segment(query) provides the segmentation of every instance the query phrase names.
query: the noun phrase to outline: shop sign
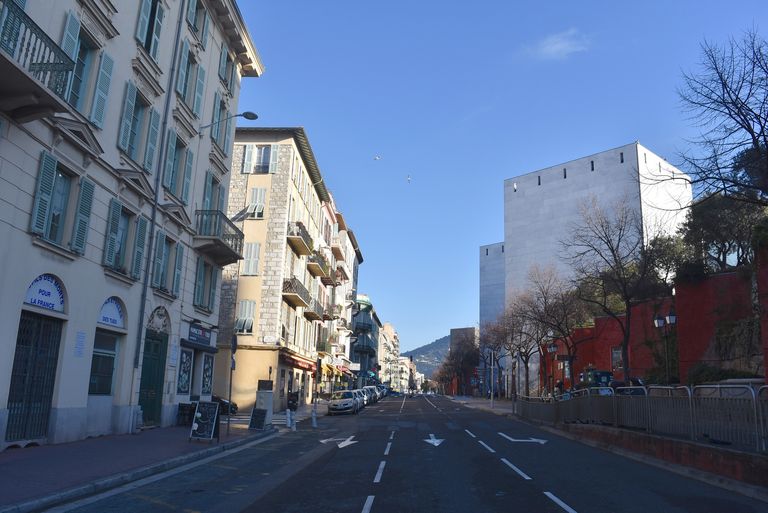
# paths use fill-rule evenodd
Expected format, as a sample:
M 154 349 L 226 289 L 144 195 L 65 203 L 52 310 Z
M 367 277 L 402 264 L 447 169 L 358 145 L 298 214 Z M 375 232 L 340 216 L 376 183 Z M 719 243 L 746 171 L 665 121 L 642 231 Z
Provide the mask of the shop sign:
M 206 345 L 210 345 L 211 337 L 211 330 L 203 327 L 197 324 L 190 324 L 189 331 L 189 342 L 196 343 Z
M 355 371 L 360 371 L 361 367 L 359 366 L 362 364 L 358 363 L 350 363 L 349 368 L 350 370 Z
M 35 279 L 28 288 L 24 303 L 50 310 L 63 313 L 65 304 L 63 289 L 60 283 L 53 275 L 47 274 L 42 274 Z
M 120 300 L 117 297 L 113 296 L 107 299 L 102 306 L 99 314 L 99 318 L 98 322 L 112 327 L 124 329 L 125 327 L 125 323 L 122 304 Z

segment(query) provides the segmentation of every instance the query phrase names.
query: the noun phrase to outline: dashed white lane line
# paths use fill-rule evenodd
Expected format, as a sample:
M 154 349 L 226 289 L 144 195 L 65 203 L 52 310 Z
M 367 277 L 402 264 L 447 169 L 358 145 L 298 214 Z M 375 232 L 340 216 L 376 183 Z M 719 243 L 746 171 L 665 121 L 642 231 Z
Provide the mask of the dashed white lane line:
M 465 429 L 465 432 L 473 438 L 476 438 L 476 435 L 475 435 L 471 432 L 469 430 Z
M 403 399 L 403 401 L 400 408 L 400 412 L 398 413 L 402 413 L 403 408 L 406 400 L 406 396 L 404 396 Z
M 532 478 L 530 477 L 517 467 L 506 459 L 507 458 L 501 458 L 501 461 L 504 463 L 513 470 L 524 479 L 527 480 L 531 480 Z
M 393 440 L 395 433 L 395 431 L 392 431 L 390 435 L 389 440 Z
M 392 444 L 392 442 L 388 442 L 388 443 L 384 452 L 384 453 L 385 456 L 389 455 L 389 452 L 391 448 Z
M 480 440 L 477 441 L 490 452 L 493 453 L 497 452 L 496 451 L 482 441 Z
M 439 411 L 443 411 L 439 408 L 428 399 L 429 398 L 424 397 L 425 400 L 433 407 Z
M 362 513 L 370 513 L 371 509 L 375 496 L 368 496 L 365 503 L 363 508 Z
M 373 483 L 379 483 L 381 479 L 385 465 L 386 465 L 386 461 L 381 461 L 378 470 L 374 479 Z
M 553 494 L 551 492 L 545 491 L 544 494 L 564 510 L 569 513 L 578 513 Z

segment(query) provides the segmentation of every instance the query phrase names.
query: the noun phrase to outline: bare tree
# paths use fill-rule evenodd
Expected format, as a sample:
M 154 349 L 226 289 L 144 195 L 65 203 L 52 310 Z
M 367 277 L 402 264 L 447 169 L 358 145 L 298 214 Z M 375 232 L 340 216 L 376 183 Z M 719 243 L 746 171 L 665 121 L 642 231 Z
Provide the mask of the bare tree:
M 534 315 L 527 315 L 532 312 L 526 310 L 531 303 L 528 298 L 528 294 L 524 294 L 513 299 L 510 308 L 506 311 L 503 321 L 509 334 L 510 353 L 520 360 L 524 368 L 525 396 L 530 395 L 530 364 L 534 355 L 543 353 L 541 349 L 547 338 L 550 330 L 543 322 Z M 543 355 L 539 360 L 544 363 Z
M 502 380 L 503 364 L 504 358 L 510 354 L 509 332 L 505 320 L 505 316 L 503 313 L 495 322 L 487 323 L 480 328 L 480 339 L 479 358 L 483 363 L 484 369 L 495 368 L 494 379 L 494 390 L 499 391 Z M 489 375 L 488 380 L 489 385 L 491 378 Z M 488 391 L 484 389 L 484 393 Z

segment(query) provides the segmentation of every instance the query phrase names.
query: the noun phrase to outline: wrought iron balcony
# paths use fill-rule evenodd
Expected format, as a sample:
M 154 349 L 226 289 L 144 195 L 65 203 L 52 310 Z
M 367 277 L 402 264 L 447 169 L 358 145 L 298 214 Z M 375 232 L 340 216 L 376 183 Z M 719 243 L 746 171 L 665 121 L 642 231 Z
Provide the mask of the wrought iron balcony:
M 295 307 L 306 307 L 310 305 L 311 299 L 310 294 L 303 284 L 296 277 L 292 277 L 283 281 L 282 296 L 288 303 Z
M 330 272 L 328 264 L 324 257 L 317 251 L 308 257 L 307 262 L 307 269 L 313 277 L 324 277 L 328 276 Z
M 0 78 L 0 110 L 21 123 L 69 110 L 65 99 L 69 76 L 74 68 L 74 62 L 24 11 L 14 0 L 0 0 Z
M 344 260 L 338 260 L 336 264 L 337 266 L 337 279 L 341 281 L 347 281 L 352 278 L 352 274 Z
M 316 351 L 319 353 L 323 352 L 321 353 L 331 354 L 332 352 L 332 346 L 330 342 L 326 339 L 317 342 Z
M 243 234 L 226 216 L 223 212 L 216 210 L 197 210 L 196 215 L 196 233 L 193 240 L 194 249 L 210 258 L 218 265 L 222 266 L 236 262 L 242 258 Z
M 312 320 L 321 320 L 323 316 L 323 308 L 316 299 L 312 298 L 309 305 L 304 309 L 304 315 L 307 319 Z
M 288 223 L 287 238 L 289 243 L 297 255 L 302 256 L 311 254 L 313 250 L 313 243 L 312 239 L 303 223 L 296 221 L 298 222 Z
M 353 331 L 357 333 L 365 333 L 373 331 L 373 322 L 369 319 L 361 319 L 353 321 Z
M 336 329 L 340 330 L 346 330 L 348 327 L 348 320 L 342 317 L 337 319 Z
M 359 338 L 357 342 L 352 345 L 352 350 L 357 353 L 361 353 L 365 354 L 374 355 L 376 354 L 376 349 L 373 344 L 373 342 L 367 339 L 363 339 Z
M 336 279 L 335 272 L 329 269 L 328 275 L 326 276 L 321 276 L 321 282 L 326 286 L 334 287 L 338 284 Z
M 337 235 L 332 237 L 331 243 L 331 247 L 333 254 L 337 259 L 341 260 L 345 259 L 344 251 L 342 243 L 340 236 Z

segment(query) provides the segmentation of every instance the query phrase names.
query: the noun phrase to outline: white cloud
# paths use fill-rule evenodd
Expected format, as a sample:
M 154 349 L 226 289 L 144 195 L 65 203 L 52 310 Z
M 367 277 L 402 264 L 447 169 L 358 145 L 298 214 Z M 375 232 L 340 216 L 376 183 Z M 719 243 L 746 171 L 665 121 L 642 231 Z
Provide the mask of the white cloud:
M 550 35 L 544 38 L 529 49 L 529 53 L 539 58 L 544 59 L 555 60 L 564 59 L 575 53 L 586 51 L 590 45 L 587 37 L 579 32 L 575 27 L 562 32 Z

